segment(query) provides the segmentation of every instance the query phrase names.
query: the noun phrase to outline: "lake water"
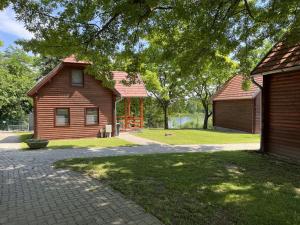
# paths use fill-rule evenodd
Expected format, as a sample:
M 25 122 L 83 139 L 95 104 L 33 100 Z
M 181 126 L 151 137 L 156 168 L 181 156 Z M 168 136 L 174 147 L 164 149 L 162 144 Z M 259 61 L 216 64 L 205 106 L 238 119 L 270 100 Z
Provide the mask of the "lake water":
M 199 128 L 202 126 L 203 120 L 202 121 L 202 116 L 198 115 L 199 116 L 192 115 L 194 116 L 186 116 L 170 117 L 168 122 L 169 128 Z

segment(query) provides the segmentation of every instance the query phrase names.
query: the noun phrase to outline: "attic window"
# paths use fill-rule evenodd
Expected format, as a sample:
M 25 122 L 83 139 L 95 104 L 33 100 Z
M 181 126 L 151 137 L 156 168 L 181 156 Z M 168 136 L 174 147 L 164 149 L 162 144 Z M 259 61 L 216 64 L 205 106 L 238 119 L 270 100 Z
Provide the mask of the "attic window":
M 83 87 L 84 79 L 84 75 L 83 70 L 75 69 L 73 70 L 72 70 L 71 74 L 71 78 L 72 86 Z

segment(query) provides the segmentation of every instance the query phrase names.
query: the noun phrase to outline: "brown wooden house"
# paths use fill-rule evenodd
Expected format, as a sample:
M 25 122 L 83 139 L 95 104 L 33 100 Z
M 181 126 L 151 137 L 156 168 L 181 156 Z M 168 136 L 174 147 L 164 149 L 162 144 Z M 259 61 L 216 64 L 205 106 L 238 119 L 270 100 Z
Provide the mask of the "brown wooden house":
M 260 115 L 261 101 L 260 89 L 252 83 L 250 89 L 246 91 L 242 89 L 243 75 L 236 75 L 226 82 L 223 86 L 213 97 L 213 126 L 217 128 L 223 128 L 235 130 L 252 133 L 260 133 Z M 261 83 L 262 79 L 257 77 L 257 82 Z
M 103 87 L 99 81 L 84 72 L 85 67 L 90 63 L 82 61 L 77 61 L 73 55 L 62 60 L 53 70 L 39 81 L 27 94 L 33 98 L 34 106 L 34 138 L 51 139 L 78 138 L 85 137 L 95 137 L 99 135 L 99 131 L 107 125 L 112 125 L 112 136 L 115 132 L 116 119 L 116 103 L 122 99 L 126 102 L 125 113 L 123 117 L 124 123 L 124 129 L 128 129 L 132 127 L 143 127 L 143 98 L 147 96 L 147 92 L 143 83 L 139 77 L 140 82 L 127 86 L 120 81 L 128 79 L 127 73 L 119 71 L 113 71 L 113 76 L 116 82 L 115 88 L 111 89 Z M 130 98 L 140 98 L 140 115 L 132 118 L 130 112 Z
M 261 147 L 263 151 L 290 157 L 300 161 L 300 44 L 289 46 L 287 44 L 277 43 L 269 52 L 256 67 L 251 74 L 255 77 L 263 75 L 263 89 L 262 128 L 262 143 Z

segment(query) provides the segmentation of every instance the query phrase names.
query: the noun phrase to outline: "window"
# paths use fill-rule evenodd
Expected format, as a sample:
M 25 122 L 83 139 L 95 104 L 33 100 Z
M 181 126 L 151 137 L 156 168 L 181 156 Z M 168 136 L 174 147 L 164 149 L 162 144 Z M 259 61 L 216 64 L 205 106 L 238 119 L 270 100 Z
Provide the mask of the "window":
M 72 70 L 71 77 L 72 82 L 72 86 L 77 86 L 81 87 L 83 86 L 83 82 L 84 76 L 83 70 L 82 70 L 76 69 L 78 70 Z
M 99 122 L 99 109 L 97 108 L 86 108 L 85 115 L 85 124 L 88 125 L 97 125 Z
M 70 115 L 69 115 L 70 113 L 69 108 L 56 108 L 55 111 L 55 126 L 69 126 L 70 124 Z

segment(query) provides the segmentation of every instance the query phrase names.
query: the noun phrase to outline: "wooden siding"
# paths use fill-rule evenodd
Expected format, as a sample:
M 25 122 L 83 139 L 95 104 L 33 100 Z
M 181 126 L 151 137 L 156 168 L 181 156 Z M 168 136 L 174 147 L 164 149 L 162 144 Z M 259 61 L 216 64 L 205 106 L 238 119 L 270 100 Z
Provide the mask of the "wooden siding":
M 79 138 L 84 137 L 96 137 L 99 133 L 99 128 L 104 128 L 106 124 L 110 124 L 114 125 L 114 111 L 115 97 L 112 91 L 109 89 L 102 87 L 99 81 L 88 75 L 84 75 L 84 87 L 71 87 L 70 74 L 72 67 L 65 67 L 41 89 L 39 91 L 36 97 L 35 108 L 36 123 L 35 132 L 35 137 L 49 139 Z M 61 107 L 70 109 L 70 127 L 55 127 L 54 113 L 55 109 Z M 99 125 L 85 126 L 85 107 L 99 107 Z
M 255 115 L 254 121 L 255 125 L 254 123 L 254 129 L 255 133 L 260 133 L 261 131 L 261 93 L 259 93 L 255 99 L 255 104 L 254 113 L 255 111 L 254 115 Z
M 214 109 L 213 122 L 214 126 L 219 127 L 237 130 L 246 132 L 253 133 L 254 131 L 253 125 L 254 101 L 253 99 L 248 99 L 246 100 L 236 100 L 218 101 L 214 101 Z
M 290 157 L 300 161 L 300 84 L 300 71 L 296 72 L 284 73 L 264 76 L 264 86 L 266 83 L 264 94 L 265 103 L 264 114 L 265 127 L 264 138 L 264 147 L 265 151 Z

